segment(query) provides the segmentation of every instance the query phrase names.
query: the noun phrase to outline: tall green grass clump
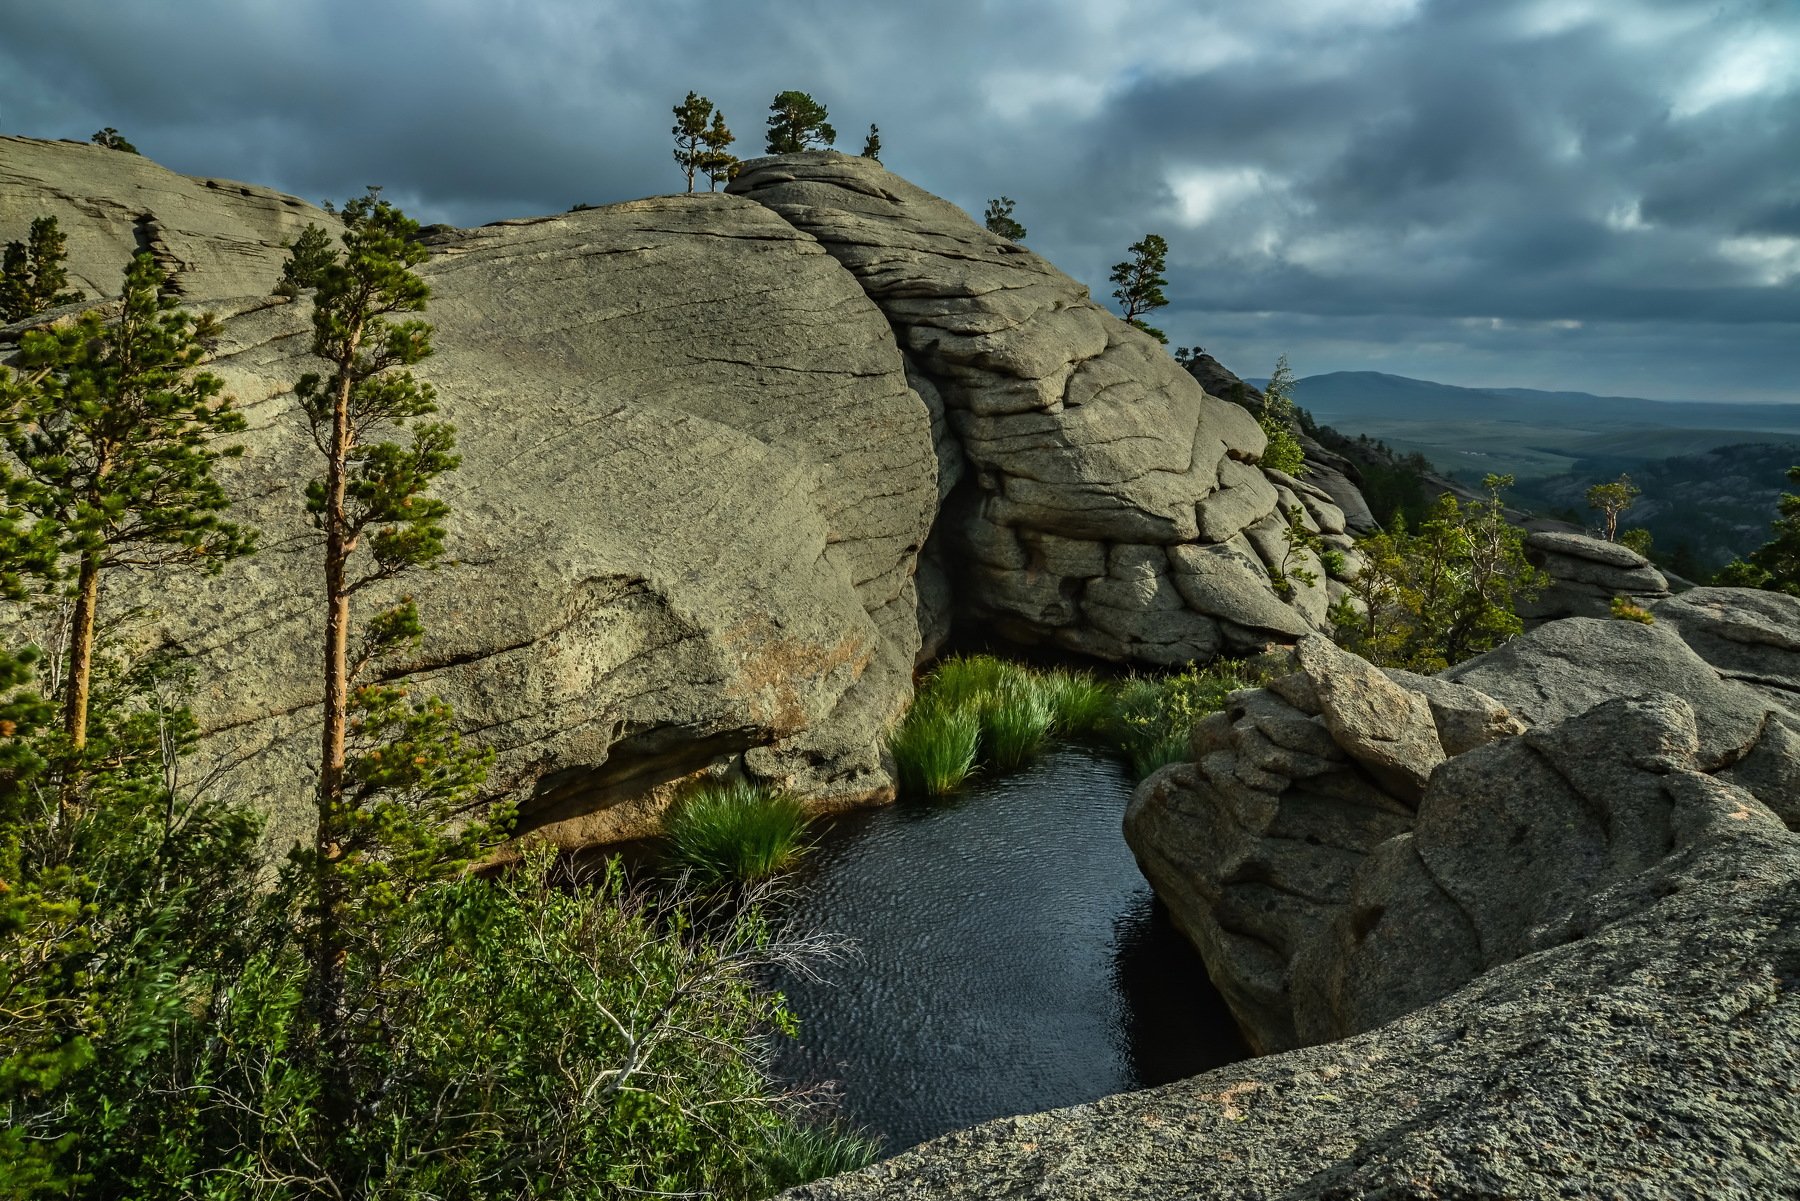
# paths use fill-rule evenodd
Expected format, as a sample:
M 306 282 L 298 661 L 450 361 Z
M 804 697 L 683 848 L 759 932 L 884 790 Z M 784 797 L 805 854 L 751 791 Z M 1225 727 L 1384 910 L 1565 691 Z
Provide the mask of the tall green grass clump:
M 889 747 L 894 755 L 902 794 L 938 797 L 957 791 L 976 767 L 981 729 L 979 716 L 972 705 L 956 706 L 946 704 L 923 688 L 910 711 L 889 737 Z
M 698 884 L 745 883 L 765 879 L 791 866 L 805 850 L 806 814 L 798 799 L 742 780 L 702 786 L 677 802 L 666 821 L 665 835 L 669 860 L 687 870 Z
M 1112 698 L 1108 687 L 1087 672 L 1058 669 L 1042 673 L 1036 680 L 1053 713 L 1052 736 L 1090 741 L 1103 735 L 1112 711 Z
M 762 1169 L 763 1185 L 770 1194 L 865 1167 L 874 1161 L 882 1149 L 878 1140 L 838 1124 L 815 1126 L 791 1124 L 777 1127 L 765 1153 L 767 1160 Z
M 1020 668 L 1001 676 L 993 689 L 979 694 L 976 701 L 980 722 L 980 752 L 984 763 L 1002 773 L 1017 771 L 1037 756 L 1051 733 L 1056 714 L 1045 689 L 1025 670 Z

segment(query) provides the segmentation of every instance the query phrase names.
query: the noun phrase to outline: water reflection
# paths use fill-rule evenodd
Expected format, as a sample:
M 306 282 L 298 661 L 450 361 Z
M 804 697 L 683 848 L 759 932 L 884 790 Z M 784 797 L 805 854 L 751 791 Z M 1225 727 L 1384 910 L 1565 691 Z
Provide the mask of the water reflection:
M 1113 1092 L 1176 1079 L 1247 1054 L 1195 954 L 1159 914 L 1118 830 L 1130 782 L 1111 759 L 1064 747 L 1021 775 L 972 788 L 962 798 L 933 805 L 904 805 L 849 815 L 833 824 L 801 876 L 792 914 L 801 928 L 848 935 L 860 945 L 860 961 L 835 970 L 829 985 L 790 979 L 779 982 L 803 1021 L 800 1040 L 782 1050 L 781 1070 L 796 1083 L 837 1081 L 849 1118 L 883 1135 L 890 1151 L 989 1118 L 1083 1102 Z

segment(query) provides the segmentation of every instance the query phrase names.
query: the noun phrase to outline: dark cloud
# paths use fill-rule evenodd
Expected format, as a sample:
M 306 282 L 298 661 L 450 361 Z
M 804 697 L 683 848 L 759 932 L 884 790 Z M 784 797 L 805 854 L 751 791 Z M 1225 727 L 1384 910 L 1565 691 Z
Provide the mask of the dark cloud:
M 795 86 L 826 101 L 847 149 L 879 121 L 889 166 L 975 212 L 1000 192 L 1015 198 L 1034 247 L 1105 295 L 1107 269 L 1147 230 L 1169 238 L 1172 306 L 1159 321 L 1178 343 L 1200 343 L 1253 375 L 1285 349 L 1302 373 L 1368 368 L 1471 384 L 1539 386 L 1656 395 L 1794 399 L 1800 365 L 1800 10 L 1785 0 L 916 0 L 905 3 L 528 0 L 186 0 L 181 6 L 65 0 L 13 7 L 0 40 L 0 129 L 75 138 L 114 124 L 160 162 L 191 173 L 255 180 L 314 199 L 346 197 L 376 182 L 424 219 L 469 223 L 631 198 L 677 186 L 666 138 L 670 107 L 691 87 L 719 102 L 748 152 L 759 149 L 768 97 Z

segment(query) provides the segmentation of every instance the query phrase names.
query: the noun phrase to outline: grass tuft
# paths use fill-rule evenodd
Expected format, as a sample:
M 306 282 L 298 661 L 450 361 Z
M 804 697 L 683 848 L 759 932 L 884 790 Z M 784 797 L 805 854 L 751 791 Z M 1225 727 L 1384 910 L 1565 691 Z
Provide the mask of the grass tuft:
M 834 1125 L 786 1126 L 778 1127 L 763 1160 L 764 1184 L 772 1193 L 865 1167 L 876 1159 L 880 1152 L 880 1143 L 865 1134 Z
M 980 718 L 972 706 L 952 707 L 924 691 L 890 737 L 889 744 L 896 761 L 901 791 L 907 795 L 944 796 L 960 788 L 976 766 L 981 730 Z
M 699 787 L 676 803 L 665 825 L 668 859 L 689 871 L 696 882 L 704 886 L 725 883 L 744 883 L 764 879 L 789 868 L 807 848 L 804 837 L 808 821 L 804 808 L 796 798 L 742 780 Z
M 1003 773 L 1016 771 L 1034 759 L 1041 750 L 1052 729 L 1055 713 L 1044 689 L 1023 670 L 1002 677 L 995 688 L 979 695 L 976 700 L 980 721 L 982 758 L 986 764 Z
M 1055 715 L 1052 730 L 1053 736 L 1084 740 L 1092 740 L 1101 737 L 1112 712 L 1112 699 L 1108 687 L 1084 671 L 1054 670 L 1043 674 L 1037 681 Z

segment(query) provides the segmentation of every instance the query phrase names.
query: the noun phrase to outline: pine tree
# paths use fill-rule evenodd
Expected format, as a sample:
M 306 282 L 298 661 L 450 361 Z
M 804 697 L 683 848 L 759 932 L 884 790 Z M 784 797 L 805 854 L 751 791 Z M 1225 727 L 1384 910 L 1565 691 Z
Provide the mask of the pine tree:
M 308 1005 L 323 1069 L 331 1085 L 327 1119 L 337 1129 L 346 1126 L 359 1036 L 346 987 L 352 957 L 370 955 L 382 936 L 380 914 L 406 902 L 423 884 L 455 872 L 492 840 L 503 813 L 450 830 L 451 818 L 469 804 L 485 778 L 491 753 L 463 747 L 452 728 L 449 708 L 436 698 L 415 702 L 394 682 L 360 682 L 367 667 L 418 640 L 423 630 L 410 597 L 372 617 L 354 660 L 350 648 L 353 599 L 368 588 L 441 557 L 448 506 L 426 493 L 436 478 L 458 465 L 451 425 L 418 420 L 437 412 L 434 390 L 406 370 L 432 353 L 429 323 L 388 318 L 423 311 L 430 289 L 413 269 L 427 258 L 415 223 L 373 191 L 344 205 L 343 249 L 320 269 L 314 301 L 312 350 L 330 369 L 302 376 L 295 389 L 326 470 L 307 486 L 307 505 L 323 537 L 323 722 L 314 845 L 300 860 L 310 881 L 306 932 Z M 410 445 L 382 439 L 410 422 Z
M 1735 560 L 1719 571 L 1713 582 L 1721 586 L 1753 587 L 1800 596 L 1800 493 L 1783 493 L 1778 502 L 1778 518 L 1773 522 L 1771 539 L 1743 559 Z M 1800 466 L 1789 467 L 1786 475 L 1791 483 L 1800 489 Z
M 1015 243 L 1023 240 L 1027 235 L 1027 229 L 1013 217 L 1015 202 L 1010 198 L 1002 196 L 988 201 L 985 216 L 985 226 L 990 232 Z
M 32 221 L 26 242 L 9 242 L 0 261 L 0 322 L 16 321 L 47 309 L 80 301 L 83 293 L 67 289 L 66 241 L 54 217 L 44 216 Z
M 715 109 L 711 123 L 704 136 L 705 149 L 700 160 L 700 168 L 709 180 L 709 191 L 716 191 L 719 183 L 728 181 L 735 176 L 739 160 L 727 149 L 735 142 L 735 137 L 726 125 L 721 111 Z
M 217 461 L 240 450 L 213 446 L 215 437 L 243 430 L 245 422 L 214 376 L 193 370 L 204 356 L 197 321 L 160 294 L 166 277 L 148 252 L 139 252 L 126 268 L 122 314 L 110 324 L 91 311 L 70 328 L 26 334 L 20 353 L 21 372 L 0 386 L 0 435 L 16 461 L 4 483 L 19 512 L 28 515 L 39 547 L 54 543 L 51 572 L 74 583 L 63 727 L 68 758 L 63 787 L 65 803 L 72 797 L 86 743 L 97 614 L 105 575 L 114 568 L 183 565 L 211 572 L 253 548 L 254 533 L 221 518 L 229 500 L 212 473 Z
M 1597 484 L 1587 489 L 1585 496 L 1588 506 L 1602 514 L 1604 539 L 1608 541 L 1617 541 L 1619 517 L 1633 506 L 1641 491 L 1630 479 L 1629 474 L 1622 474 L 1617 480 L 1611 483 Z
M 91 135 L 91 143 L 107 148 L 133 154 L 139 154 L 137 148 L 112 127 L 106 127 Z
M 861 155 L 879 163 L 881 154 L 881 142 L 878 125 L 871 123 Z
M 1122 304 L 1124 321 L 1167 344 L 1167 335 L 1141 319 L 1143 314 L 1168 304 L 1162 289 L 1168 282 L 1162 273 L 1166 268 L 1167 242 L 1159 235 L 1149 234 L 1129 248 L 1131 260 L 1115 264 L 1109 280 L 1117 285 L 1112 295 Z
M 283 244 L 290 254 L 283 266 L 282 277 L 275 290 L 275 294 L 294 298 L 303 291 L 318 287 L 324 269 L 333 261 L 334 253 L 328 232 L 318 225 L 310 224 L 293 241 Z
M 1292 430 L 1295 412 L 1292 396 L 1294 377 L 1285 353 L 1279 359 L 1264 390 L 1258 421 L 1268 440 L 1261 462 L 1263 466 L 1292 475 L 1300 475 L 1304 465 L 1304 450 Z
M 827 122 L 828 110 L 804 92 L 790 90 L 779 93 L 770 105 L 770 115 L 767 120 L 767 152 L 771 154 L 797 153 L 814 147 L 829 148 L 835 141 L 835 129 Z
M 675 140 L 674 159 L 685 175 L 687 193 L 693 193 L 696 172 L 705 169 L 708 150 L 709 121 L 715 114 L 714 104 L 709 100 L 690 90 L 683 102 L 672 109 L 676 120 L 671 132 Z

